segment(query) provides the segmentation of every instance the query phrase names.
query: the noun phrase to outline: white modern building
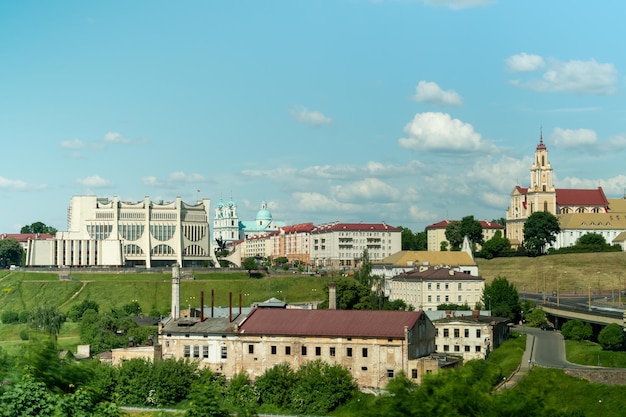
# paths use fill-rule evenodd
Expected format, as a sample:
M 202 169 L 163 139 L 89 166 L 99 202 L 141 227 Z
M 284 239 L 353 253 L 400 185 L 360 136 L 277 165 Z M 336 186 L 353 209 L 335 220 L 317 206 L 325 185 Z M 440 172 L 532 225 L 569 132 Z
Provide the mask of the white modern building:
M 176 264 L 186 267 L 218 265 L 211 246 L 209 223 L 210 199 L 204 199 L 192 205 L 182 201 L 180 197 L 170 202 L 153 202 L 147 197 L 141 202 L 125 202 L 116 197 L 111 199 L 92 196 L 73 196 L 68 211 L 68 230 L 57 233 L 53 239 L 43 241 L 39 240 L 31 241 L 28 253 L 27 266 L 83 267 L 96 266 L 135 266 L 148 268 L 169 266 Z

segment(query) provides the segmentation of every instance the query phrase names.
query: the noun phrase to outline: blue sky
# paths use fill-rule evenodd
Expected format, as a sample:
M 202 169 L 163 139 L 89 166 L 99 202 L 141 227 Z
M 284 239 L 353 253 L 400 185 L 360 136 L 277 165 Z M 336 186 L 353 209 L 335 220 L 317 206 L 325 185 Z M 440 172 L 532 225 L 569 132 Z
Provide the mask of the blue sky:
M 308 222 L 385 222 L 421 231 L 430 223 L 469 215 L 488 220 L 504 217 L 514 185 L 529 186 L 529 166 L 542 129 L 558 188 L 603 188 L 610 199 L 623 197 L 626 187 L 625 28 L 626 2 L 615 0 L 592 6 L 588 1 L 387 0 L 137 1 L 28 1 L 0 2 L 0 129 L 2 164 L 0 170 L 0 232 L 13 233 L 36 220 L 66 231 L 68 201 L 75 195 L 117 196 L 126 201 L 182 199 L 193 204 L 199 197 L 212 199 L 212 210 L 220 200 L 237 202 L 241 220 L 251 220 L 265 200 L 275 219 L 290 224 Z

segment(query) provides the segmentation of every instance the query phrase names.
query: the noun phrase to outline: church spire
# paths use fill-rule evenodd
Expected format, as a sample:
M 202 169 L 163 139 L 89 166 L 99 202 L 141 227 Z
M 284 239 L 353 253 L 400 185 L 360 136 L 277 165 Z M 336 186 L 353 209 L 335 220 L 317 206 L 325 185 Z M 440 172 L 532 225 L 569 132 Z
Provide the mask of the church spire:
M 547 149 L 544 143 L 543 144 L 542 131 L 542 127 L 540 127 L 540 141 L 537 147 L 537 150 L 545 150 Z

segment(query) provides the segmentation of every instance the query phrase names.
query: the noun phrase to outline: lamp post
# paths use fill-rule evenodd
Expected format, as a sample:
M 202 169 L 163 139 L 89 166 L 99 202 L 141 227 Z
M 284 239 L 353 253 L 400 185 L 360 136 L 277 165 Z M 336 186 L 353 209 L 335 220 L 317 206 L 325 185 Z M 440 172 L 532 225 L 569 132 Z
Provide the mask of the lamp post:
M 591 285 L 589 282 L 588 287 L 588 310 L 591 311 Z

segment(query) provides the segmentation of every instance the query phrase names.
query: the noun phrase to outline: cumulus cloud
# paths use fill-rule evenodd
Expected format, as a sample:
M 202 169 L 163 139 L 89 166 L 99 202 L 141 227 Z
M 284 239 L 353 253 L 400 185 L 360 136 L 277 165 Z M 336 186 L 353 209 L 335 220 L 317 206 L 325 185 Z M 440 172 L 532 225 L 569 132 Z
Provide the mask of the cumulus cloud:
M 122 137 L 122 135 L 116 132 L 108 132 L 104 137 L 104 142 L 108 143 L 127 144 L 131 143 L 131 140 L 126 138 Z
M 332 119 L 328 117 L 322 113 L 318 111 L 311 111 L 304 107 L 297 107 L 290 110 L 290 114 L 298 121 L 307 124 L 311 126 L 316 127 L 332 123 Z
M 333 192 L 338 201 L 347 202 L 357 202 L 367 200 L 396 200 L 400 198 L 401 194 L 397 189 L 382 181 L 376 178 L 367 178 L 360 181 L 356 181 L 348 184 L 335 186 Z
M 80 139 L 76 138 L 72 139 L 66 140 L 61 141 L 61 142 L 60 146 L 65 149 L 81 149 L 85 147 L 86 146 L 84 142 Z
M 470 8 L 483 7 L 493 3 L 493 0 L 422 0 L 425 5 L 437 7 L 446 7 L 453 10 L 460 10 Z
M 586 61 L 575 60 L 565 61 L 554 59 L 549 59 L 544 62 L 543 58 L 537 55 L 517 54 L 506 59 L 508 69 L 518 72 L 532 72 L 547 67 L 540 77 L 511 80 L 512 85 L 540 92 L 565 92 L 583 94 L 596 94 L 601 95 L 615 93 L 619 73 L 613 64 L 605 63 L 599 63 L 593 59 Z
M 472 152 L 488 148 L 492 148 L 492 146 L 483 141 L 480 134 L 476 132 L 471 124 L 465 123 L 458 119 L 453 119 L 449 114 L 432 112 L 415 114 L 413 120 L 406 125 L 404 130 L 408 137 L 399 139 L 398 142 L 401 147 L 410 150 L 416 151 L 420 150 L 446 152 Z
M 43 189 L 48 187 L 44 184 L 37 185 L 35 184 L 30 184 L 22 180 L 10 179 L 0 176 L 0 189 L 3 190 L 22 191 Z
M 103 178 L 98 175 L 93 175 L 95 176 L 90 176 L 77 180 L 77 183 L 81 185 L 86 187 L 97 188 L 104 188 L 109 187 L 113 184 L 110 181 Z
M 556 127 L 553 131 L 550 138 L 556 147 L 585 148 L 597 144 L 598 140 L 597 134 L 593 130 L 587 129 L 564 129 Z
M 544 67 L 545 63 L 543 58 L 538 55 L 523 53 L 519 53 L 521 54 L 513 55 L 506 59 L 506 65 L 508 70 L 512 72 L 529 72 L 536 71 Z
M 621 174 L 607 179 L 582 179 L 575 177 L 567 177 L 559 181 L 560 186 L 564 188 L 595 189 L 601 186 L 607 196 L 623 196 L 624 190 L 624 185 L 626 182 L 626 175 Z
M 608 150 L 611 151 L 618 151 L 626 149 L 626 135 L 617 135 L 610 138 L 609 137 L 608 144 Z
M 435 82 L 420 81 L 416 88 L 416 92 L 414 99 L 419 102 L 423 102 L 441 105 L 445 105 L 458 106 L 462 104 L 462 98 L 456 91 L 452 90 L 443 91 Z
M 142 178 L 142 182 L 144 185 L 157 187 L 172 188 L 176 188 L 183 185 L 206 183 L 212 182 L 207 178 L 201 174 L 193 173 L 187 173 L 180 171 L 173 172 L 163 178 L 159 178 L 155 176 L 146 176 Z

